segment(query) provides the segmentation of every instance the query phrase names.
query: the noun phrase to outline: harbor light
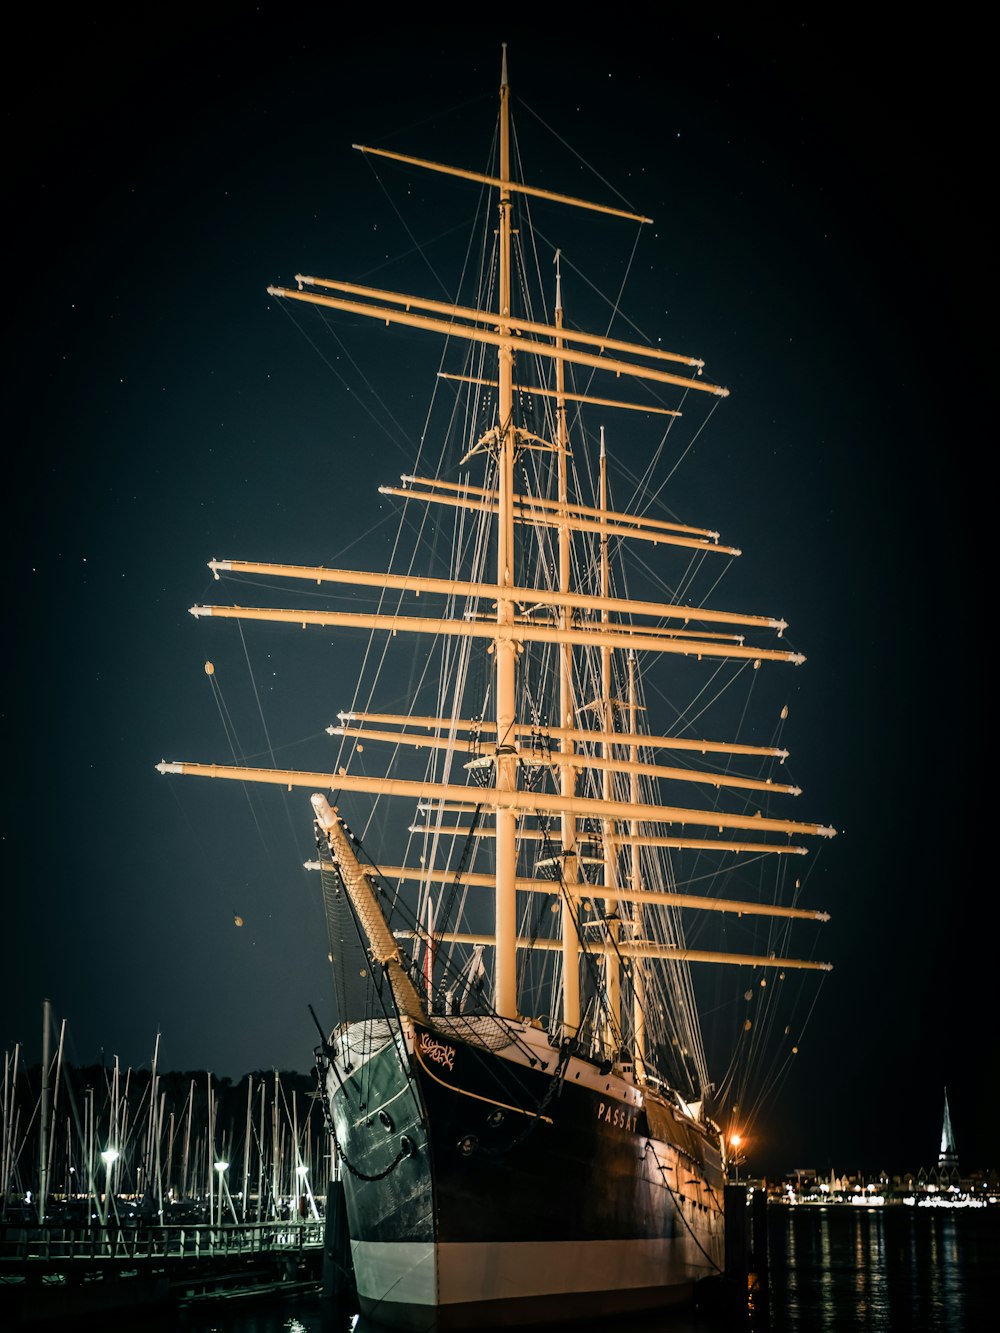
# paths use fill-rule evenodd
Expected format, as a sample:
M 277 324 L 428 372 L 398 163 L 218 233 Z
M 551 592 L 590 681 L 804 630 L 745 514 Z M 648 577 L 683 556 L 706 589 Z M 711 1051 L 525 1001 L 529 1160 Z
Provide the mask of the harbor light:
M 222 1222 L 224 1184 L 224 1173 L 229 1167 L 230 1163 L 226 1160 L 219 1159 L 214 1163 L 214 1167 L 218 1175 L 218 1196 L 217 1225 L 221 1228 Z
M 100 1153 L 101 1158 L 105 1166 L 105 1203 L 102 1221 L 106 1226 L 109 1218 L 109 1211 L 111 1200 L 111 1190 L 110 1181 L 112 1169 L 120 1155 L 118 1150 L 110 1146 Z
M 739 1167 L 741 1163 L 746 1161 L 746 1154 L 739 1151 L 746 1140 L 739 1133 L 734 1131 L 729 1134 L 729 1144 L 731 1151 L 731 1160 L 735 1169 L 735 1182 L 739 1183 Z

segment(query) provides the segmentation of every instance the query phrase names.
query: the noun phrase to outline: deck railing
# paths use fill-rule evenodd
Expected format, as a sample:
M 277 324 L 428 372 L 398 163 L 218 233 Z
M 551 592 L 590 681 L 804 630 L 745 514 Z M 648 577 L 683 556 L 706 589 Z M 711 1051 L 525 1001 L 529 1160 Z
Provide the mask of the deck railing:
M 0 1225 L 0 1263 L 7 1269 L 36 1261 L 191 1259 L 275 1252 L 286 1253 L 323 1246 L 324 1221 L 302 1220 L 214 1226 L 209 1224 L 121 1226 L 117 1225 L 84 1227 Z

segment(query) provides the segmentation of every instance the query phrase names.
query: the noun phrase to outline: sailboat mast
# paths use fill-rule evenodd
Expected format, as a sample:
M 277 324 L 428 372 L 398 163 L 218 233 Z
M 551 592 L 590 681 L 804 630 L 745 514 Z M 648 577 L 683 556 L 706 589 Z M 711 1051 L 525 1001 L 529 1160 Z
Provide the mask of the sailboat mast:
M 576 817 L 565 810 L 561 815 L 562 878 L 566 889 L 562 902 L 561 919 L 564 1036 L 575 1036 L 580 1024 L 579 957 L 581 947 L 571 886 L 579 882 L 579 864 L 576 854 Z M 559 688 L 560 726 L 565 733 L 560 738 L 560 752 L 571 756 L 576 746 L 571 734 L 576 722 L 573 677 L 573 652 L 571 643 L 562 643 L 559 650 L 560 670 Z M 557 455 L 558 500 L 561 506 L 568 506 L 568 437 L 565 390 L 565 363 L 556 361 Z M 569 593 L 571 576 L 571 536 L 568 522 L 562 521 L 558 528 L 559 587 L 561 593 Z M 575 796 L 576 772 L 570 765 L 560 767 L 561 793 L 567 797 Z M 563 327 L 559 254 L 557 250 L 555 321 L 558 330 Z M 567 603 L 560 606 L 560 626 L 565 632 L 571 628 L 571 610 Z M 562 338 L 556 338 L 556 346 L 562 346 Z
M 619 937 L 618 903 L 613 891 L 617 886 L 617 849 L 614 820 L 604 820 L 604 886 L 611 893 L 605 895 L 605 921 L 609 944 L 616 945 Z M 620 1044 L 621 1021 L 620 967 L 616 949 L 611 948 L 605 956 L 606 1030 L 605 1042 L 609 1048 Z M 609 738 L 614 729 L 614 709 L 611 691 L 611 648 L 606 645 L 601 647 L 601 710 L 604 734 Z M 610 582 L 608 536 L 605 529 L 600 538 L 600 566 L 601 596 L 606 602 L 609 596 Z M 603 796 L 606 801 L 614 800 L 613 745 L 607 738 L 602 744 L 602 755 L 609 762 L 603 773 Z M 603 426 L 600 441 L 600 507 L 603 515 L 608 509 L 607 482 L 607 464 Z M 601 614 L 602 623 L 609 625 L 610 615 L 606 605 Z M 605 521 L 602 517 L 601 526 L 605 528 Z
M 37 1211 L 39 1224 L 44 1223 L 47 1198 L 48 1177 L 49 1114 L 50 1110 L 49 1089 L 50 1043 L 52 1021 L 51 1016 L 51 1002 L 46 998 L 43 1002 L 43 1023 L 39 1147 L 39 1188 L 37 1202 Z
M 513 349 L 509 341 L 511 312 L 511 213 L 509 97 L 506 52 L 504 44 L 500 96 L 499 307 L 501 337 L 505 339 L 499 350 L 498 385 L 499 416 L 498 429 L 498 513 L 497 586 L 502 590 L 497 602 L 497 622 L 500 632 L 495 640 L 497 733 L 496 784 L 498 791 L 514 791 L 517 782 L 516 723 L 516 659 L 519 649 L 510 632 L 514 623 L 514 602 L 503 590 L 515 587 L 513 473 L 515 442 L 513 423 Z M 496 812 L 496 865 L 495 910 L 496 955 L 494 1004 L 500 1016 L 517 1017 L 516 962 L 516 812 L 507 808 Z

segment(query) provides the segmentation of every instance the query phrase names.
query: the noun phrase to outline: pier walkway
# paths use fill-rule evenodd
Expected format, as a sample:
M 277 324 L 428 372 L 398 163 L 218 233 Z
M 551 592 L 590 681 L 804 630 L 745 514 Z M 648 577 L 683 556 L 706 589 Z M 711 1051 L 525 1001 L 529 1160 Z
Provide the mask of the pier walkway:
M 325 1222 L 321 1220 L 294 1220 L 246 1224 L 120 1225 L 84 1227 L 0 1225 L 0 1325 L 23 1327 L 99 1310 L 148 1305 L 181 1305 L 229 1296 L 258 1294 L 277 1289 L 289 1293 L 318 1288 L 321 1279 Z

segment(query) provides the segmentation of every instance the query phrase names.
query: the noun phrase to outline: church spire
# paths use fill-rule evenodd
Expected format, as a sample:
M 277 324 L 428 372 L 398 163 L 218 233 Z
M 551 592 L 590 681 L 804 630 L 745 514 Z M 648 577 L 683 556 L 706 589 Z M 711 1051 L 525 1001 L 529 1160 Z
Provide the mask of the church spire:
M 938 1167 L 958 1167 L 958 1156 L 952 1128 L 946 1086 L 944 1092 L 944 1102 L 941 1144 L 938 1159 Z

